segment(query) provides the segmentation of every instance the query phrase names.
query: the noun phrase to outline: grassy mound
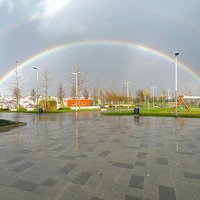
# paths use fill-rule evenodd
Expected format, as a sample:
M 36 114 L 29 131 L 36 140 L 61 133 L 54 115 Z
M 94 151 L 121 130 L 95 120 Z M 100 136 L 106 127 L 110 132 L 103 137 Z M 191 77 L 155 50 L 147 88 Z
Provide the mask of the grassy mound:
M 11 120 L 0 119 L 0 126 L 6 126 L 16 124 L 19 122 L 9 121 Z

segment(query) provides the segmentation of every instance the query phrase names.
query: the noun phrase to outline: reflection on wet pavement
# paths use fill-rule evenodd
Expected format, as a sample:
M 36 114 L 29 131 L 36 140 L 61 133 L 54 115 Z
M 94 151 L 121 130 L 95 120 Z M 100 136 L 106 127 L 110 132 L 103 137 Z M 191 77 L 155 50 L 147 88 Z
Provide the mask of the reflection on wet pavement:
M 199 199 L 200 193 L 200 150 L 199 119 L 182 119 L 150 117 L 139 117 L 127 116 L 119 117 L 104 116 L 96 112 L 49 114 L 3 113 L 2 111 L 0 118 L 26 122 L 26 126 L 17 128 L 10 131 L 0 133 L 0 192 L 2 200 L 34 199 L 63 200 L 61 199 L 73 200 L 78 199 L 83 200 L 100 199 L 109 200 L 113 199 L 118 200 L 131 200 L 135 199 L 156 200 L 168 200 Z

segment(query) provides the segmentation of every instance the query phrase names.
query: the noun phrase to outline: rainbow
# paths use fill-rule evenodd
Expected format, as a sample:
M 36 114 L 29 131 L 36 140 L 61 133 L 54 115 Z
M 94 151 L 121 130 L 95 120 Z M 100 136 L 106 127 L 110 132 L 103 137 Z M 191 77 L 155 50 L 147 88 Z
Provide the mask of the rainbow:
M 145 46 L 137 44 L 127 42 L 123 41 L 109 40 L 90 40 L 86 41 L 81 41 L 72 43 L 68 43 L 56 46 L 45 50 L 29 58 L 23 62 L 18 66 L 18 69 L 21 69 L 29 65 L 34 61 L 36 61 L 40 59 L 48 56 L 54 53 L 64 50 L 77 47 L 91 45 L 109 45 L 118 47 L 123 46 L 136 49 L 149 53 L 153 55 L 164 59 L 171 62 L 174 62 L 174 58 L 155 49 Z M 197 80 L 200 81 L 200 75 L 198 74 L 189 67 L 179 62 L 178 65 L 180 67 L 192 76 Z M 0 79 L 0 84 L 8 79 L 13 73 L 15 69 L 15 67 L 12 68 L 14 69 L 12 69 L 2 77 Z

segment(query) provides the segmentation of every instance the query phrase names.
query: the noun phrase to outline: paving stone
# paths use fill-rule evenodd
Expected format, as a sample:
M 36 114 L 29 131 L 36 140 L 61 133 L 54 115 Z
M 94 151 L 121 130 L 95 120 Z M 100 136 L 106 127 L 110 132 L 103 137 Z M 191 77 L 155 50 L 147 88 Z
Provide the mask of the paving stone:
M 105 150 L 103 150 L 99 155 L 99 156 L 103 156 L 104 157 L 108 156 L 109 153 L 110 155 L 111 151 Z
M 33 191 L 37 186 L 38 188 L 38 184 L 33 183 L 26 181 L 21 180 L 17 180 L 17 181 L 10 185 L 10 187 L 16 188 L 19 189 L 30 192 Z
M 142 200 L 142 198 L 128 195 L 126 195 L 125 198 L 125 200 Z
M 6 162 L 8 164 L 13 164 L 25 159 L 27 157 L 21 156 L 14 158 L 13 159 Z
M 144 181 L 144 177 L 143 176 L 133 175 L 132 175 L 130 180 L 129 187 L 131 187 L 139 189 L 143 189 Z
M 184 172 L 184 176 L 187 178 L 196 179 L 200 179 L 200 174 L 187 172 Z
M 164 165 L 168 165 L 168 162 L 167 158 L 158 157 L 157 160 L 157 164 Z
M 137 157 L 140 158 L 146 158 L 147 157 L 147 153 L 139 152 L 138 151 Z
M 97 148 L 94 146 L 90 146 L 92 147 L 89 147 L 86 151 L 92 152 Z
M 137 162 L 136 160 L 135 165 L 145 167 L 146 165 L 146 163 L 138 161 Z
M 48 179 L 41 184 L 44 185 L 51 187 L 57 183 L 58 181 L 59 180 L 52 179 Z
M 73 160 L 76 159 L 76 156 L 62 155 L 61 155 L 57 158 L 69 160 Z
M 23 164 L 20 166 L 14 169 L 13 170 L 17 172 L 21 172 L 26 169 L 29 168 L 33 165 L 35 164 L 29 162 L 24 164 Z
M 73 183 L 78 184 L 84 185 L 92 175 L 92 173 L 83 171 L 78 177 L 73 180 Z
M 67 165 L 58 171 L 58 173 L 65 174 L 67 174 L 73 170 L 76 166 L 77 165 L 71 164 L 67 164 Z
M 176 151 L 175 154 L 186 155 L 194 155 L 194 153 L 190 152 L 186 152 Z
M 170 187 L 159 185 L 159 200 L 177 200 L 176 198 L 175 191 L 173 187 Z
M 20 150 L 16 150 L 16 152 L 26 154 L 30 153 L 31 151 L 27 149 L 18 149 Z
M 129 169 L 133 169 L 134 167 L 134 165 L 133 164 L 121 163 L 117 162 L 113 162 L 112 166 L 123 168 Z

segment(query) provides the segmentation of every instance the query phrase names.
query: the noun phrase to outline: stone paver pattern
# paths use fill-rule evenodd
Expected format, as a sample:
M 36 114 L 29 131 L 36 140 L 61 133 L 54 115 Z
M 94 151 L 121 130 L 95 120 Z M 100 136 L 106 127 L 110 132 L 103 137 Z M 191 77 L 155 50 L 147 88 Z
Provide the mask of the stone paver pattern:
M 26 122 L 27 126 L 19 127 L 7 132 L 0 132 L 0 199 L 5 200 L 108 200 L 199 200 L 200 192 L 200 119 L 168 118 L 151 117 L 117 116 L 105 116 L 97 112 L 50 114 L 3 113 L 2 111 L 0 118 Z

